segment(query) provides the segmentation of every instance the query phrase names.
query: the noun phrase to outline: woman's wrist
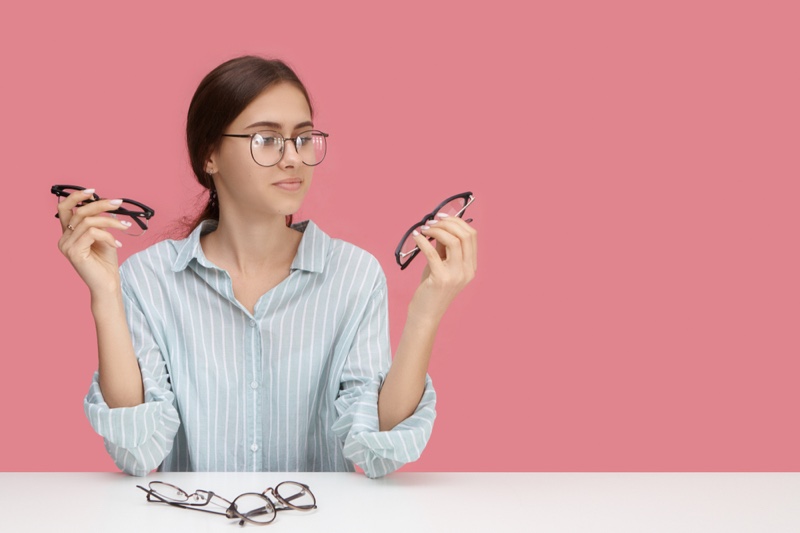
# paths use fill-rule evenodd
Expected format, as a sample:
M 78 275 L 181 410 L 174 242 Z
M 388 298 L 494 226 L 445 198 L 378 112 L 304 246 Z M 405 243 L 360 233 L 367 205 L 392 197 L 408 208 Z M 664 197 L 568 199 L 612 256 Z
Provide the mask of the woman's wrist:
M 412 300 L 407 313 L 406 322 L 406 329 L 410 329 L 419 332 L 431 332 L 435 334 L 444 315 L 444 310 L 433 309 L 429 306 L 416 305 Z
M 121 288 L 119 284 L 113 285 L 113 284 L 102 289 L 94 289 L 90 290 L 91 309 L 94 316 L 104 315 L 111 309 L 120 307 L 123 303 Z

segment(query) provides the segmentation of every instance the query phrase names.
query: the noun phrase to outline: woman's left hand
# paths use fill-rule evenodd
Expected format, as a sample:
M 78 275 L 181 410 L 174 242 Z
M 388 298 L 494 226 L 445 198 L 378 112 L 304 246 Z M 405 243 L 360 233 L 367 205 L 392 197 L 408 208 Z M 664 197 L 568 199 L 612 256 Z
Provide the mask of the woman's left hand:
M 417 246 L 428 262 L 423 272 L 421 282 L 412 299 L 409 309 L 410 314 L 436 320 L 441 319 L 453 299 L 474 277 L 477 270 L 477 231 L 461 218 L 437 215 L 435 219 L 425 223 L 430 229 L 420 229 L 419 234 L 413 236 Z M 426 237 L 433 237 L 437 243 L 435 248 Z

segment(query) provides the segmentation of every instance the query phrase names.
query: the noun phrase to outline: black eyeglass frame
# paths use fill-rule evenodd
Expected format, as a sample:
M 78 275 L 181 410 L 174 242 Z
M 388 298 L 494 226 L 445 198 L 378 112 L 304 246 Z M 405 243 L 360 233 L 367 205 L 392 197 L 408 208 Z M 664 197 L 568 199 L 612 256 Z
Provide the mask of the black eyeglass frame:
M 448 198 L 442 202 L 432 211 L 424 216 L 420 221 L 409 228 L 405 233 L 399 243 L 395 251 L 395 258 L 402 271 L 408 266 L 420 251 L 418 247 L 404 255 L 402 251 L 403 244 L 408 240 L 414 230 L 425 224 L 429 220 L 433 219 L 447 204 L 459 198 L 463 198 L 465 202 L 464 207 L 455 215 L 463 219 L 463 214 L 475 199 L 473 192 L 467 191 L 467 192 L 455 195 Z M 435 239 L 431 237 L 428 237 L 429 242 Z
M 317 130 L 308 130 L 294 137 L 287 138 L 278 132 L 273 130 L 264 130 L 251 134 L 222 134 L 222 136 L 240 138 L 250 138 L 250 152 L 253 160 L 257 165 L 268 168 L 277 165 L 281 161 L 285 154 L 286 141 L 291 141 L 298 153 L 296 141 L 302 135 L 309 134 L 322 136 L 325 141 L 325 152 L 319 161 L 312 165 L 307 163 L 301 159 L 304 165 L 309 166 L 317 166 L 323 161 L 327 153 L 327 138 L 330 134 Z M 257 135 L 264 137 L 262 134 L 267 132 L 275 134 L 274 137 L 283 139 L 281 150 L 281 156 L 276 162 L 271 165 L 262 165 L 257 161 L 253 152 L 253 138 Z
M 132 199 L 120 198 L 125 203 L 132 204 L 140 208 L 143 211 L 132 211 L 121 207 L 112 211 L 108 211 L 109 214 L 125 215 L 131 217 L 144 232 L 148 229 L 148 225 L 140 220 L 142 218 L 148 220 L 154 216 L 155 212 L 152 208 Z M 58 197 L 67 197 L 75 191 L 85 190 L 85 187 L 73 185 L 68 185 L 63 184 L 59 185 L 53 185 L 50 192 Z M 75 206 L 78 207 L 103 199 L 94 192 L 91 198 L 82 201 Z M 59 218 L 59 214 L 55 213 L 55 218 Z M 70 192 L 66 190 L 70 189 L 74 190 Z
M 137 484 L 137 487 L 147 493 L 147 502 L 162 503 L 181 508 L 222 515 L 232 519 L 239 519 L 239 525 L 244 526 L 245 522 L 257 525 L 267 525 L 273 522 L 278 512 L 288 510 L 309 511 L 317 508 L 316 498 L 308 485 L 294 481 L 284 481 L 278 484 L 275 488 L 269 487 L 260 493 L 248 492 L 240 494 L 231 502 L 225 498 L 211 491 L 197 490 L 191 494 L 172 484 L 160 481 L 151 481 L 148 489 Z M 241 514 L 236 505 L 236 501 L 245 496 L 257 496 L 266 502 L 264 509 L 266 513 L 272 513 L 272 518 L 267 521 L 256 521 L 251 518 L 255 514 L 256 510 Z M 289 501 L 302 495 L 301 493 L 289 498 L 283 498 L 277 492 L 280 486 L 286 483 L 290 483 L 301 486 L 307 494 L 311 496 L 313 503 L 309 505 L 299 506 L 292 505 Z M 186 496 L 187 501 L 182 502 L 169 499 L 152 488 L 153 483 L 166 485 L 175 489 Z M 202 508 L 212 503 L 213 498 L 217 498 L 228 504 L 225 512 L 216 511 Z M 198 503 L 191 503 L 187 500 L 201 493 L 205 495 L 205 501 Z M 270 499 L 270 495 L 286 507 L 279 507 Z

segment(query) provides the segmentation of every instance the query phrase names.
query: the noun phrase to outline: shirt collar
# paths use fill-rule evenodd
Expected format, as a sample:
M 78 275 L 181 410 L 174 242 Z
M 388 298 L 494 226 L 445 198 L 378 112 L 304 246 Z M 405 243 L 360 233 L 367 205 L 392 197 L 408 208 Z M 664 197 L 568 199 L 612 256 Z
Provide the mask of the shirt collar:
M 293 228 L 303 233 L 297 252 L 291 266 L 292 270 L 302 270 L 310 272 L 323 272 L 331 238 L 325 233 L 312 221 L 308 220 L 291 225 Z M 216 229 L 218 222 L 210 219 L 202 222 L 187 238 L 172 242 L 177 254 L 172 264 L 172 272 L 178 272 L 184 270 L 194 259 L 199 264 L 207 268 L 217 268 L 204 255 L 199 237 Z

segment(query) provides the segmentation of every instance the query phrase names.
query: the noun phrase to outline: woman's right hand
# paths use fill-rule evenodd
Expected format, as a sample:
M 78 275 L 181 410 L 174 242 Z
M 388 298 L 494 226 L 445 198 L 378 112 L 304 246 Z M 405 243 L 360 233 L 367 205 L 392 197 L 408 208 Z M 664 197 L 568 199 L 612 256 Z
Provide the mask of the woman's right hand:
M 58 213 L 62 228 L 62 235 L 59 241 L 59 249 L 64 254 L 92 292 L 116 289 L 119 285 L 119 268 L 117 250 L 122 244 L 111 235 L 108 229 L 115 228 L 124 230 L 130 228 L 131 222 L 117 220 L 110 216 L 103 216 L 104 212 L 116 210 L 119 206 L 122 200 L 106 199 L 98 200 L 76 208 L 77 204 L 92 197 L 95 189 L 87 189 L 80 191 L 76 191 L 58 203 Z

